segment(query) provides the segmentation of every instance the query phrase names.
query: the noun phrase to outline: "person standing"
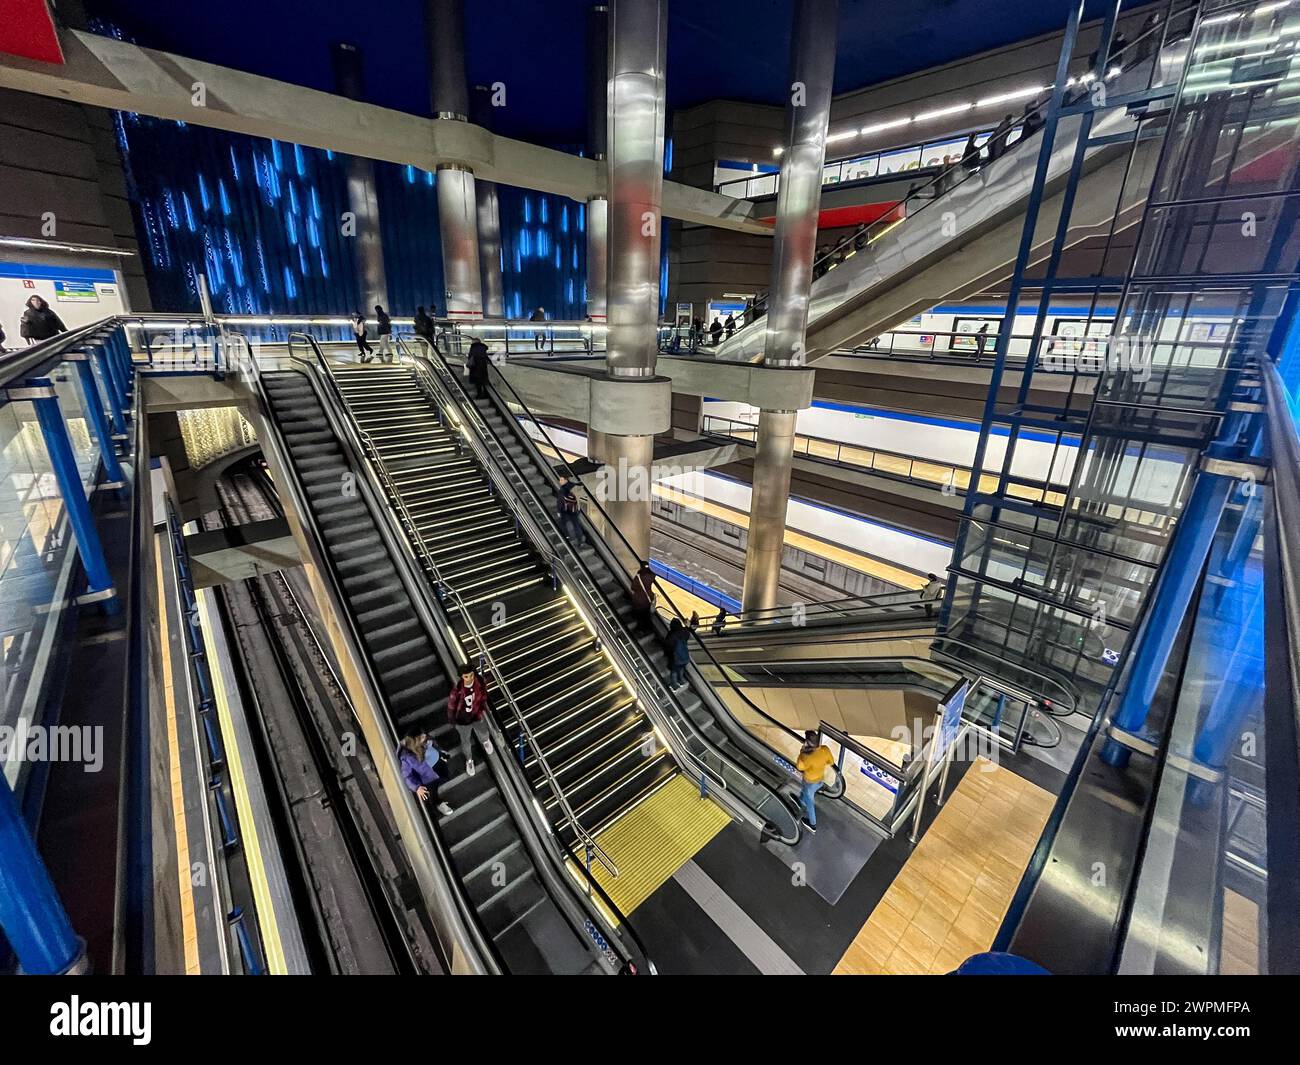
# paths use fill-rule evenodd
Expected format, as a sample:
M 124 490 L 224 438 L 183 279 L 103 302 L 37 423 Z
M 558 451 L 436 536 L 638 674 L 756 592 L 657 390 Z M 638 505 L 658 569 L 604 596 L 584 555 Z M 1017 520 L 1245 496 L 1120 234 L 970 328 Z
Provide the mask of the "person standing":
M 720 319 L 715 317 L 709 328 L 712 346 L 718 346 L 721 340 L 724 328 Z
M 981 163 L 981 150 L 976 140 L 976 136 L 973 132 L 969 137 L 962 154 L 961 165 L 968 173 L 972 173 L 978 169 Z
M 730 339 L 735 332 L 736 328 L 736 322 L 734 317 L 730 312 L 725 321 L 724 325 L 726 333 L 726 338 Z
M 379 338 L 379 357 L 386 362 L 392 362 L 395 354 L 392 337 L 392 325 L 390 317 L 381 305 L 376 305 L 374 309 L 377 321 L 377 334 Z
M 461 749 L 465 758 L 466 775 L 473 776 L 476 770 L 472 747 L 472 737 L 477 736 L 486 754 L 491 755 L 494 749 L 485 717 L 489 710 L 489 702 L 485 685 L 473 666 L 464 663 L 459 670 L 460 678 L 449 694 L 447 701 L 448 719 L 459 735 Z
M 989 139 L 988 144 L 989 162 L 993 161 L 1004 155 L 1007 149 L 1007 141 L 1013 125 L 1014 119 L 1012 114 L 1007 114 L 994 130 Z
M 565 475 L 561 475 L 556 491 L 557 503 L 557 514 L 560 524 L 561 532 L 570 543 L 585 543 L 587 538 L 580 521 L 580 506 L 576 491 L 576 485 Z
M 655 594 L 653 589 L 655 577 L 648 561 L 642 563 L 632 578 L 630 595 L 633 609 L 633 620 L 649 631 L 653 631 L 652 619 L 655 602 Z
M 365 320 L 360 311 L 356 311 L 352 317 L 352 327 L 358 348 L 359 362 L 370 362 L 373 356 L 373 350 L 366 339 L 366 325 Z
M 467 354 L 467 366 L 469 379 L 475 384 L 476 392 L 476 399 L 488 399 L 489 376 L 491 363 L 489 351 L 486 345 L 480 338 L 476 337 L 473 341 Z
M 413 329 L 416 335 L 428 341 L 430 345 L 434 345 L 434 320 L 428 313 L 423 305 L 419 305 L 414 317 Z
M 986 321 L 980 326 L 975 335 L 976 343 L 976 361 L 978 362 L 984 353 L 987 341 L 989 325 Z
M 725 607 L 720 609 L 712 624 L 711 629 L 713 635 L 720 636 L 723 632 L 727 622 L 728 615 Z
M 686 670 L 690 663 L 689 642 L 691 630 L 686 627 L 679 618 L 672 618 L 665 641 L 665 651 L 669 666 L 669 681 L 671 689 L 676 690 L 685 685 Z
M 943 597 L 946 583 L 933 573 L 928 573 L 927 582 L 920 591 L 920 600 L 924 604 L 926 617 L 933 617 L 934 603 Z
M 534 341 L 536 350 L 543 350 L 546 344 L 546 334 L 544 330 L 534 331 Z M 531 313 L 530 321 L 535 323 L 546 321 L 546 315 L 543 307 L 539 306 Z
M 829 748 L 819 742 L 819 732 L 815 730 L 808 730 L 796 762 L 796 768 L 802 775 L 803 781 L 800 796 L 800 801 L 805 811 L 803 823 L 809 831 L 816 833 L 816 823 L 815 794 L 823 785 L 827 769 L 833 764 L 834 758 Z
M 28 341 L 29 345 L 38 343 L 51 338 L 67 330 L 66 326 L 57 314 L 40 295 L 32 295 L 26 302 L 25 309 L 20 322 L 20 335 Z
M 437 801 L 437 792 L 440 776 L 436 768 L 443 759 L 442 753 L 426 733 L 417 733 L 403 737 L 399 751 L 399 763 L 403 781 L 422 803 L 435 799 L 439 813 L 445 817 L 454 813 L 454 809 L 446 801 Z

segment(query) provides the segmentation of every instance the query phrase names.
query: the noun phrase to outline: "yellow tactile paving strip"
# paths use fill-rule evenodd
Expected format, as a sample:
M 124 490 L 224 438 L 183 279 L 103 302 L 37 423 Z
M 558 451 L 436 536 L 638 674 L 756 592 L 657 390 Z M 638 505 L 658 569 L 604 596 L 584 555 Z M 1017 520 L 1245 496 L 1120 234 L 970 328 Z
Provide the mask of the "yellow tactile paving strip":
M 181 911 L 185 975 L 199 975 L 200 971 L 190 857 L 181 770 L 173 670 L 170 649 L 167 610 L 161 608 L 158 613 L 162 659 L 162 685 L 166 708 L 166 731 L 169 754 L 169 770 Z M 160 542 L 155 545 L 156 580 L 158 589 L 164 587 L 162 568 L 162 548 L 166 545 Z
M 871 557 L 801 533 L 787 526 L 785 538 L 787 544 L 831 560 L 905 588 L 919 589 L 926 583 L 923 576 L 885 563 Z M 653 490 L 657 496 L 708 514 L 746 529 L 749 524 L 749 515 L 735 509 L 660 485 L 655 485 Z
M 972 954 L 989 950 L 1050 812 L 1054 796 L 1011 771 L 981 757 L 972 765 L 834 970 L 836 974 L 863 975 L 942 974 L 953 970 Z
M 599 835 L 596 842 L 620 871 L 615 878 L 598 862 L 593 862 L 593 874 L 623 914 L 629 915 L 731 821 L 729 815 L 713 801 L 701 798 L 698 787 L 680 774 Z

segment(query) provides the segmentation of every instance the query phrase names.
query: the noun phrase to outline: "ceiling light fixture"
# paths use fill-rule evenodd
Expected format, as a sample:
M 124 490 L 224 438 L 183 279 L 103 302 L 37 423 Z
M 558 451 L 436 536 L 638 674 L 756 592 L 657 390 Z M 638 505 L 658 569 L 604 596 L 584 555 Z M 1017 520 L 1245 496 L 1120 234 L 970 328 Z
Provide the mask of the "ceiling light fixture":
M 1027 88 L 1006 92 L 982 99 L 977 101 L 974 106 L 980 108 L 1031 97 L 1046 91 L 1046 87 L 1035 86 Z
M 909 117 L 902 118 L 874 124 L 863 127 L 858 131 L 860 135 L 866 135 L 904 126 L 910 124 L 913 120 Z
M 913 122 L 918 123 L 952 115 L 971 109 L 974 105 L 969 102 L 963 103 L 942 108 L 914 116 Z

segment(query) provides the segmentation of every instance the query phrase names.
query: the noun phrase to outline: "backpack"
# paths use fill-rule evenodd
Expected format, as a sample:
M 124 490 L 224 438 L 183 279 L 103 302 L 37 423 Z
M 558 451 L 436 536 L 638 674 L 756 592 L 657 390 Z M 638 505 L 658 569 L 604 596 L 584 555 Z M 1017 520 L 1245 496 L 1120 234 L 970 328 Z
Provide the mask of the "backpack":
M 577 513 L 579 510 L 579 502 L 573 489 L 560 493 L 560 510 L 564 513 Z

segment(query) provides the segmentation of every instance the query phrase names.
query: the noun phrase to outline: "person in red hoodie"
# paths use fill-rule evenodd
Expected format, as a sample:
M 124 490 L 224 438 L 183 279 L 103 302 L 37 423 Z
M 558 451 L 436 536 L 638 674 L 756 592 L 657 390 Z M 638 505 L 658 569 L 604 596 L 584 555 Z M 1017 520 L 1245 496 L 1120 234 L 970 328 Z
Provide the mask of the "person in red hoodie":
M 486 719 L 489 708 L 489 702 L 485 685 L 472 665 L 466 664 L 460 667 L 460 678 L 449 694 L 447 702 L 448 717 L 451 724 L 456 728 L 466 760 L 466 774 L 472 777 L 476 771 L 470 737 L 477 735 L 484 750 L 489 755 L 493 753 L 493 747 Z

